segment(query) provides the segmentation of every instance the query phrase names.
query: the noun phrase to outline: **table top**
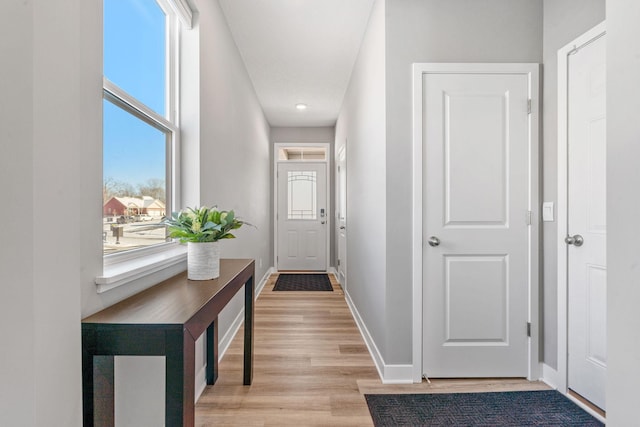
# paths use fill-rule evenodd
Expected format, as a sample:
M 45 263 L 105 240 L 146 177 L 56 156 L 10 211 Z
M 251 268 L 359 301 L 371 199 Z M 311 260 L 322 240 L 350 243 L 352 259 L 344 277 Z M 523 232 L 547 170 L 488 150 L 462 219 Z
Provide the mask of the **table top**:
M 220 259 L 220 275 L 217 279 L 202 281 L 196 281 L 188 280 L 185 272 L 170 278 L 156 285 L 115 304 L 82 320 L 83 324 L 185 324 L 230 283 L 249 268 L 253 269 L 254 259 Z

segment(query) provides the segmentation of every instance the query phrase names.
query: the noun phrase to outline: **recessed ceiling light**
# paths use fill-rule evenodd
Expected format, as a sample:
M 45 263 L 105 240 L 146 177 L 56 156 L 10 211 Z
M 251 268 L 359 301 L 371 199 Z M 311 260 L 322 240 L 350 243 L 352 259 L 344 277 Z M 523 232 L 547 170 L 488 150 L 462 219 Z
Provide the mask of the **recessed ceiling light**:
M 307 109 L 307 105 L 303 103 L 299 103 L 295 105 L 296 109 L 301 110 L 305 110 Z

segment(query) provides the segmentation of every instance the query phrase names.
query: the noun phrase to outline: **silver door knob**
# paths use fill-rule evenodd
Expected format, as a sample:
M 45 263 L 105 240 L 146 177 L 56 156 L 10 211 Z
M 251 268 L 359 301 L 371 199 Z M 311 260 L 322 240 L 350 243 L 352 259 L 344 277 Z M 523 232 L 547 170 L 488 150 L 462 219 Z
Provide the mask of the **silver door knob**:
M 440 245 L 440 241 L 437 237 L 433 236 L 432 236 L 427 240 L 428 244 L 432 247 L 436 247 Z
M 568 235 L 565 239 L 565 243 L 579 247 L 583 245 L 584 241 L 584 240 L 582 236 L 578 234 L 577 234 L 573 236 Z

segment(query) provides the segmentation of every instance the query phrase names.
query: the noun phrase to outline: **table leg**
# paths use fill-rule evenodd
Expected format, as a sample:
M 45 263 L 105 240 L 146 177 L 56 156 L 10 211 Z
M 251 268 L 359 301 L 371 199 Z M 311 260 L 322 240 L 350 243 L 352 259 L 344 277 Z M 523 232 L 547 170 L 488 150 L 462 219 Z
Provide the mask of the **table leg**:
M 82 382 L 83 388 L 82 392 L 83 406 L 83 426 L 88 427 L 92 427 L 94 422 L 94 401 L 93 358 L 95 347 L 95 331 L 85 330 L 83 327 L 82 334 Z
M 195 421 L 194 417 L 195 381 L 195 340 L 186 329 L 165 332 L 166 356 L 165 426 L 177 426 L 192 427 Z
M 83 328 L 82 333 L 82 375 L 83 427 L 112 427 L 115 423 L 114 394 L 114 356 L 110 355 L 104 356 L 96 355 L 96 331 L 88 328 Z
M 216 317 L 215 319 L 207 329 L 206 342 L 207 349 L 206 353 L 207 357 L 206 364 L 206 381 L 208 385 L 214 385 L 218 377 L 218 361 L 219 357 L 218 346 L 218 318 Z
M 245 308 L 244 331 L 244 368 L 243 385 L 251 385 L 253 372 L 253 329 L 254 307 L 254 296 L 255 292 L 254 285 L 254 275 L 252 274 L 245 284 Z
M 111 427 L 115 425 L 115 388 L 114 365 L 115 360 L 114 356 L 94 356 L 93 361 L 94 368 L 93 372 L 94 392 L 94 427 Z

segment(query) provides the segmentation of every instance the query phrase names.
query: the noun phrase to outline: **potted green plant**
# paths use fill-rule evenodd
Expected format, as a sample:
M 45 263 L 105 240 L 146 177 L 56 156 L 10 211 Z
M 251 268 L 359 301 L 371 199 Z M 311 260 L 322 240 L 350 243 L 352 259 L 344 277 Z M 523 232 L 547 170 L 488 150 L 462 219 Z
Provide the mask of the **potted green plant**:
M 219 277 L 219 265 L 220 255 L 219 240 L 235 238 L 231 231 L 239 228 L 246 223 L 236 217 L 233 210 L 227 211 L 218 210 L 217 207 L 208 207 L 204 206 L 199 208 L 188 208 L 182 211 L 173 213 L 171 217 L 163 221 L 168 225 L 169 237 L 179 239 L 181 243 L 187 243 L 188 280 L 209 280 Z

